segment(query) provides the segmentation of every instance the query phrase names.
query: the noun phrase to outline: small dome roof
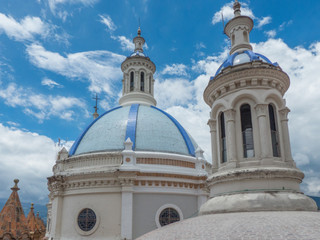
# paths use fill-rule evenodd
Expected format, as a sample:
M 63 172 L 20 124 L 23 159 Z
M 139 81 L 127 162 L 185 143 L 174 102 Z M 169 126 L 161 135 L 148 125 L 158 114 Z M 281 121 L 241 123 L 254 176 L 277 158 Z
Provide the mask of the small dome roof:
M 133 144 L 133 150 L 140 151 L 148 151 L 174 153 L 179 154 L 195 156 L 195 150 L 198 146 L 192 138 L 180 124 L 177 120 L 167 113 L 156 107 L 136 104 L 115 108 L 106 112 L 92 122 L 75 142 L 69 152 L 70 156 L 93 152 L 120 151 L 124 150 L 124 143 L 129 137 Z
M 135 51 L 130 54 L 130 57 L 138 56 L 143 57 L 147 57 L 144 53 L 138 50 Z
M 240 52 L 236 52 L 228 56 L 228 57 L 218 69 L 215 75 L 216 76 L 224 69 L 230 66 L 233 66 L 245 63 L 256 61 L 260 61 L 271 64 L 275 66 L 279 66 L 278 65 L 277 63 L 273 63 L 265 56 L 261 54 L 252 52 L 253 51 L 247 50 L 246 51 Z M 211 80 L 215 77 L 211 77 L 211 79 L 209 80 Z

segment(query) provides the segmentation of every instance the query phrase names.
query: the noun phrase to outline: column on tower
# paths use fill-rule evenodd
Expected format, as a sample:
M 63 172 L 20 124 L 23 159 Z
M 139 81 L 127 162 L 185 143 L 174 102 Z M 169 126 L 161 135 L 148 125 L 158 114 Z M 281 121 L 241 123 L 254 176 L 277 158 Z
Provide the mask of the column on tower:
M 291 152 L 290 139 L 289 135 L 288 122 L 288 114 L 290 111 L 290 109 L 286 107 L 285 108 L 280 110 L 279 113 L 280 113 L 280 117 L 282 132 L 284 149 L 285 161 L 288 162 L 293 162 L 293 160 Z
M 216 125 L 217 121 L 212 119 L 209 119 L 208 124 L 210 128 L 211 137 L 212 153 L 212 168 L 213 172 L 217 171 L 219 164 L 218 166 L 218 162 L 217 149 L 217 136 Z
M 267 117 L 268 109 L 268 105 L 266 104 L 257 104 L 255 107 L 256 112 L 258 121 L 259 136 L 261 153 L 260 152 L 260 157 L 263 159 L 270 158 L 272 157 L 271 146 L 271 137 L 270 130 Z
M 236 139 L 235 120 L 235 110 L 233 109 L 229 109 L 225 111 L 224 112 L 225 116 L 226 128 L 226 132 L 227 150 L 227 160 L 229 163 L 232 162 L 237 162 L 236 143 Z

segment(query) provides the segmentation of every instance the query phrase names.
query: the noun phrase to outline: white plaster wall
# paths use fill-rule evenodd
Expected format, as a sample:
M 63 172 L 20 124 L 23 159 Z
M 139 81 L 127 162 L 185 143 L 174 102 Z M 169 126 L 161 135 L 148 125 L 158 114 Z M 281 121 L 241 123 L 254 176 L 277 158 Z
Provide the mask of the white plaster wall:
M 171 194 L 139 193 L 133 194 L 133 240 L 140 236 L 144 234 L 157 228 L 155 220 L 156 213 L 159 208 L 166 204 L 173 204 L 179 207 L 183 214 L 184 219 L 199 215 L 198 214 L 197 206 L 198 208 L 197 196 L 185 195 Z
M 75 239 L 79 240 L 84 239 L 120 239 L 121 227 L 120 225 L 121 221 L 121 197 L 120 193 L 98 193 L 100 194 L 80 195 L 73 195 L 65 196 L 63 202 L 63 206 L 61 228 L 61 240 L 70 240 Z M 77 222 L 77 218 L 80 211 L 85 208 L 90 208 L 95 211 L 97 216 L 99 225 L 94 233 L 88 236 L 83 236 L 79 234 L 76 228 L 78 228 Z

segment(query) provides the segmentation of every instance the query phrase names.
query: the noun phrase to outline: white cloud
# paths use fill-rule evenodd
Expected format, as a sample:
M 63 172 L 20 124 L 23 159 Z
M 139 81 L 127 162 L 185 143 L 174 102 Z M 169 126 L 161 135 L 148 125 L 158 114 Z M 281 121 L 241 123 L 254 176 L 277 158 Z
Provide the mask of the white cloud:
M 39 17 L 35 17 L 27 16 L 19 22 L 16 21 L 13 17 L 0 13 L 0 31 L 3 31 L 8 37 L 17 41 L 26 41 L 26 40 L 30 41 L 34 40 L 34 37 L 38 35 L 42 37 L 47 37 L 51 30 L 51 28 L 49 24 L 43 22 Z
M 270 38 L 274 38 L 276 35 L 276 31 L 274 30 L 268 30 L 270 31 L 266 31 L 265 34 Z
M 60 18 L 64 21 L 65 21 L 68 15 L 71 15 L 65 10 L 61 9 L 62 6 L 66 4 L 72 5 L 70 4 L 80 4 L 86 6 L 91 6 L 100 0 L 48 0 L 49 7 L 52 13 Z
M 220 14 L 223 14 L 223 17 L 225 22 L 233 18 L 234 16 L 233 3 L 235 2 L 231 1 L 233 2 L 228 3 L 221 8 L 220 11 L 216 12 L 213 17 L 212 19 L 212 23 L 213 25 L 217 23 L 222 21 L 222 15 Z M 255 18 L 253 14 L 251 9 L 244 3 L 242 3 L 241 6 L 241 14 L 247 16 L 248 16 L 254 19 Z
M 163 108 L 171 106 L 180 105 L 182 105 L 189 101 L 191 101 L 193 96 L 193 91 L 194 91 L 192 83 L 185 79 L 177 78 L 171 78 L 173 79 L 160 80 L 158 79 L 155 83 L 155 90 L 156 88 L 155 97 L 158 102 L 158 106 Z
M 270 23 L 271 21 L 271 17 L 269 16 L 265 17 L 260 18 L 262 19 L 258 19 L 258 21 L 257 28 L 261 28 L 261 27 Z
M 217 12 L 213 15 L 212 19 L 212 23 L 213 25 L 218 23 L 222 21 L 222 16 L 223 14 L 223 19 L 225 23 L 234 17 L 233 2 L 234 4 L 233 0 L 232 2 L 226 4 Z M 270 16 L 258 18 L 254 15 L 252 11 L 248 6 L 246 3 L 241 3 L 241 15 L 248 16 L 254 20 L 257 20 L 257 28 L 260 28 L 265 25 L 270 23 L 271 22 L 271 18 Z
M 19 127 L 20 125 L 21 124 L 11 121 L 7 121 L 7 124 L 10 126 L 15 127 Z
M 111 86 L 114 81 L 120 81 L 122 76 L 121 70 L 119 67 L 125 57 L 108 51 L 92 51 L 69 54 L 65 57 L 58 53 L 49 51 L 39 44 L 32 44 L 27 47 L 27 53 L 31 62 L 36 66 L 43 69 L 49 70 L 69 78 L 77 80 L 78 79 L 86 79 L 90 82 L 89 90 L 96 93 L 105 92 L 113 96 L 115 91 L 111 91 Z
M 293 22 L 293 20 L 288 20 L 290 21 L 284 22 L 279 26 L 279 31 L 285 30 L 284 29 L 285 27 L 290 26 Z
M 59 87 L 59 88 L 63 87 L 62 85 L 48 78 L 43 78 L 41 82 L 41 83 L 43 86 L 47 86 L 51 89 L 55 87 Z
M 20 87 L 13 83 L 10 83 L 7 87 L 1 86 L 0 92 L 0 96 L 4 101 L 5 104 L 12 107 L 23 107 L 26 114 L 30 115 L 35 117 L 41 122 L 52 117 L 57 117 L 66 120 L 73 120 L 76 116 L 81 114 L 87 116 L 86 105 L 83 101 L 77 98 L 71 97 L 58 96 L 38 94 L 33 93 L 30 89 L 27 89 Z
M 113 31 L 116 29 L 116 25 L 113 22 L 110 16 L 108 15 L 99 15 L 100 19 L 100 22 L 107 26 L 108 30 Z
M 206 48 L 205 44 L 202 42 L 200 42 L 196 44 L 196 49 L 198 50 Z
M 111 36 L 111 38 L 118 41 L 121 45 L 121 47 L 123 51 L 134 51 L 134 47 L 135 48 L 133 41 L 129 39 L 124 36 Z
M 13 179 L 17 178 L 20 179 L 19 187 L 21 188 L 19 193 L 21 198 L 25 201 L 46 201 L 48 192 L 47 189 L 47 182 L 46 178 L 52 174 L 51 169 L 54 164 L 56 155 L 58 148 L 52 140 L 46 136 L 42 136 L 36 133 L 24 131 L 16 128 L 6 127 L 0 123 L 0 156 L 0 180 L 1 184 L 0 189 L 0 198 L 8 198 L 11 191 L 10 189 L 13 185 Z
M 161 74 L 175 75 L 180 76 L 188 76 L 187 70 L 187 66 L 183 64 L 172 64 L 171 66 L 167 65 L 165 67 L 162 71 Z

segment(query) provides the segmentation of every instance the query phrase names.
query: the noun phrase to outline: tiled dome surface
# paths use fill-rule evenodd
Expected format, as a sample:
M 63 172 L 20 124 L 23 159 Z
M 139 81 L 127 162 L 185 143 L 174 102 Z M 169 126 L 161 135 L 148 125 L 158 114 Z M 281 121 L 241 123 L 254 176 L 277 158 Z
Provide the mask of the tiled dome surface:
M 155 107 L 136 104 L 129 105 L 131 106 L 118 107 L 108 111 L 92 122 L 75 142 L 69 152 L 70 155 L 76 155 L 93 152 L 116 151 L 120 151 L 124 149 L 124 142 L 128 137 L 133 143 L 133 150 L 164 152 L 169 153 L 174 153 L 194 156 L 198 146 L 188 133 L 185 130 L 172 116 L 161 110 Z
M 233 54 L 228 56 L 228 57 L 218 69 L 215 75 L 216 76 L 224 69 L 230 66 L 233 66 L 249 62 L 256 61 L 260 61 L 265 62 L 271 64 L 275 66 L 279 66 L 278 65 L 277 63 L 272 63 L 268 58 L 261 54 L 252 52 L 253 51 L 247 50 L 246 51 L 233 53 Z M 212 76 L 211 81 L 213 78 Z

